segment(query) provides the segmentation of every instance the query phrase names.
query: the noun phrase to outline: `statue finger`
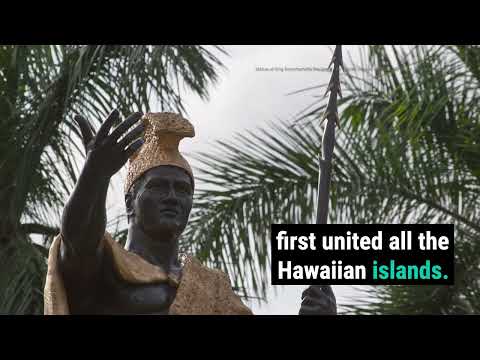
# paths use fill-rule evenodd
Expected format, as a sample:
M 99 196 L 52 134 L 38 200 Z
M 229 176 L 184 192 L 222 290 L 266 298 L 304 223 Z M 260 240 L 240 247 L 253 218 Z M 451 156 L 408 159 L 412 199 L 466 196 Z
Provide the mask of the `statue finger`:
M 324 285 L 326 286 L 321 286 L 320 288 L 323 293 L 330 298 L 336 299 L 334 294 L 331 286 L 329 285 Z
M 331 286 L 327 285 L 323 286 L 319 286 L 316 290 L 315 293 L 317 297 L 321 297 L 327 301 L 335 306 L 336 306 L 336 299 Z
M 304 298 L 309 296 L 312 290 L 312 286 L 310 286 L 302 292 L 301 299 L 305 299 Z
M 125 150 L 124 154 L 126 158 L 125 157 L 125 161 L 133 155 L 144 143 L 145 142 L 144 139 L 139 139 L 134 142 Z
M 92 129 L 90 124 L 89 121 L 80 115 L 76 115 L 75 114 L 74 119 L 80 128 L 82 139 L 82 141 L 86 151 L 88 145 L 94 137 Z
M 336 314 L 336 303 L 329 298 L 325 296 L 308 296 L 303 299 L 301 306 L 301 312 L 304 311 L 304 312 L 308 309 L 314 313 L 319 314 Z
M 115 121 L 118 120 L 119 114 L 118 110 L 114 109 L 110 114 L 102 125 L 98 131 L 96 138 L 98 142 L 98 140 L 102 140 L 107 137 L 108 134 Z
M 310 296 L 306 296 L 306 297 L 302 299 L 301 307 L 308 306 L 313 306 L 319 303 L 318 302 L 318 301 Z
M 118 143 L 118 146 L 124 149 L 131 143 L 142 135 L 144 130 L 144 125 L 145 124 L 141 123 L 126 135 Z
M 125 132 L 139 120 L 140 120 L 144 113 L 138 112 L 132 114 L 114 130 L 110 136 L 110 139 L 116 142 Z

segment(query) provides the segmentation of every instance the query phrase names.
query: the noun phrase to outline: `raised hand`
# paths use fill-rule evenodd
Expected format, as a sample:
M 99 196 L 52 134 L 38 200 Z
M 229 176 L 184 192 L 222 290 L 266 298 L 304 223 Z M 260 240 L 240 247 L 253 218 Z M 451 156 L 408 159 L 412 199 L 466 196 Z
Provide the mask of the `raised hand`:
M 298 315 L 337 315 L 336 300 L 334 294 L 330 286 L 326 285 L 327 286 L 312 285 L 305 290 L 302 294 L 302 301 L 301 308 Z
M 88 120 L 79 115 L 75 115 L 75 120 L 78 124 L 80 128 L 83 142 L 87 156 L 85 167 L 91 170 L 98 176 L 104 178 L 111 178 L 115 173 L 119 171 L 129 158 L 133 154 L 143 145 L 144 141 L 141 137 L 145 128 L 142 123 L 138 125 L 132 130 L 127 133 L 127 130 L 138 122 L 142 118 L 142 113 L 137 112 L 132 114 L 109 134 L 113 125 L 119 118 L 119 112 L 115 109 L 107 118 L 101 126 L 96 135 L 91 125 Z

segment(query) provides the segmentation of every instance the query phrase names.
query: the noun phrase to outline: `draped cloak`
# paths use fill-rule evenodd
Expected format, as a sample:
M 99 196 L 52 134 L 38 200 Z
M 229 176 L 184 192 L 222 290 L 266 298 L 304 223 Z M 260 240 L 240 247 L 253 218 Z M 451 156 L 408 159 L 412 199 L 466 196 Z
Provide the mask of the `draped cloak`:
M 224 272 L 204 266 L 195 258 L 191 256 L 186 256 L 184 263 L 180 280 L 178 279 L 176 296 L 169 309 L 168 315 L 253 315 L 251 311 L 233 290 L 228 277 Z M 169 282 L 171 278 L 160 268 L 148 262 L 138 255 L 125 249 L 110 236 L 107 232 L 102 241 L 106 255 L 111 257 L 115 273 L 127 284 L 149 284 Z M 68 296 L 62 274 L 59 268 L 59 253 L 62 236 L 58 235 L 54 240 L 49 251 L 48 268 L 44 293 L 44 315 L 70 315 L 70 310 Z

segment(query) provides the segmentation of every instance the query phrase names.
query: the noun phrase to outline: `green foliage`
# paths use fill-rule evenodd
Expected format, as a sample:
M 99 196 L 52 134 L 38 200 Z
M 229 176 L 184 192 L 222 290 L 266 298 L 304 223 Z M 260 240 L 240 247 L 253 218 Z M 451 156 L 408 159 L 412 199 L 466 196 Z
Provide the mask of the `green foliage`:
M 149 111 L 151 99 L 157 98 L 163 111 L 184 111 L 180 95 L 183 90 L 190 89 L 201 97 L 206 99 L 208 85 L 217 80 L 217 69 L 222 65 L 213 53 L 203 46 L 124 46 L 103 45 L 99 46 L 0 46 L 0 254 L 11 254 L 8 249 L 18 249 L 27 244 L 31 247 L 31 233 L 40 233 L 46 246 L 56 232 L 61 209 L 76 180 L 79 169 L 77 161 L 83 154 L 79 131 L 72 119 L 74 114 L 82 114 L 98 125 L 113 108 L 118 108 L 125 116 L 134 111 Z M 26 307 L 16 307 L 15 303 L 3 302 L 0 313 L 31 311 L 37 313 L 42 311 L 42 307 L 36 302 L 32 308 L 26 299 Z M 0 290 L 5 294 L 17 291 L 16 284 L 26 289 L 33 284 L 28 278 L 30 271 L 24 270 L 25 281 L 0 283 Z M 1 273 L 5 275 L 2 279 L 11 279 L 16 267 L 9 262 L 2 262 Z M 32 293 L 42 288 L 35 282 Z M 221 48 L 216 48 L 220 53 L 224 53 Z M 21 264 L 16 260 L 11 259 L 16 264 Z
M 359 65 L 348 63 L 342 81 L 344 98 L 339 102 L 341 118 L 334 158 L 330 222 L 363 223 L 454 223 L 456 234 L 456 286 L 391 286 L 365 288 L 365 299 L 356 299 L 356 305 L 342 305 L 347 312 L 361 314 L 433 314 L 474 313 L 480 310 L 480 293 L 478 287 L 480 250 L 478 245 L 480 209 L 480 125 L 479 114 L 480 48 L 475 46 L 394 47 L 370 46 Z M 216 81 L 216 70 L 221 64 L 211 52 L 201 46 L 0 46 L 0 313 L 41 313 L 46 250 L 32 243 L 33 238 L 47 245 L 58 231 L 58 221 L 63 203 L 76 180 L 79 168 L 76 161 L 82 153 L 78 130 L 72 121 L 73 113 L 81 113 L 97 123 L 115 106 L 124 114 L 137 110 L 148 111 L 151 98 L 157 97 L 163 110 L 184 111 L 180 95 L 183 86 L 206 98 L 208 83 Z M 313 223 L 317 196 L 318 160 L 322 132 L 318 124 L 327 104 L 323 99 L 311 105 L 295 123 L 279 122 L 238 136 L 231 142 L 218 142 L 216 150 L 196 157 L 203 166 L 197 170 L 201 178 L 190 223 L 182 240 L 183 248 L 227 271 L 238 289 L 247 294 L 263 297 L 267 289 L 269 264 L 268 242 L 270 224 L 276 222 Z M 112 223 L 124 241 L 126 232 L 118 226 L 118 219 Z M 320 86 L 305 91 L 319 91 Z
M 316 194 L 316 184 L 318 173 L 316 159 L 321 134 L 310 124 L 307 130 L 290 127 L 283 123 L 281 127 L 273 124 L 266 129 L 258 129 L 239 136 L 230 143 L 219 142 L 215 151 L 198 155 L 197 159 L 203 166 L 197 169 L 199 182 L 210 186 L 196 190 L 195 206 L 182 244 L 200 258 L 228 272 L 236 287 L 246 293 L 263 297 L 268 286 L 267 273 L 269 266 L 267 239 L 271 222 L 309 222 L 314 214 Z
M 479 63 L 480 51 L 479 47 L 371 46 L 360 64 L 348 64 L 342 83 L 344 98 L 339 102 L 341 127 L 337 137 L 332 180 L 330 223 L 454 223 L 456 230 L 456 286 L 417 287 L 413 286 L 368 288 L 367 302 L 345 308 L 354 313 L 469 313 L 478 311 L 480 299 L 477 285 L 480 251 L 476 243 L 480 232 L 479 217 L 480 170 Z M 236 138 L 234 143 L 218 143 L 218 151 L 200 156 L 203 167 L 197 170 L 203 175 L 203 186 L 196 199 L 199 206 L 193 218 L 186 242 L 211 262 L 223 266 L 239 287 L 263 296 L 269 281 L 267 275 L 269 256 L 267 251 L 269 225 L 276 222 L 299 223 L 313 223 L 318 173 L 318 154 L 321 142 L 320 122 L 327 104 L 323 98 L 310 106 L 295 123 L 277 123 Z M 318 87 L 305 90 L 318 92 Z
M 19 241 L 13 251 L 3 252 L 0 256 L 0 260 L 2 264 L 2 271 L 0 275 L 0 283 L 2 287 L 0 293 L 0 308 L 2 314 L 32 314 L 39 313 L 43 307 L 43 286 L 47 267 L 45 259 L 46 252 L 41 247 L 24 242 Z

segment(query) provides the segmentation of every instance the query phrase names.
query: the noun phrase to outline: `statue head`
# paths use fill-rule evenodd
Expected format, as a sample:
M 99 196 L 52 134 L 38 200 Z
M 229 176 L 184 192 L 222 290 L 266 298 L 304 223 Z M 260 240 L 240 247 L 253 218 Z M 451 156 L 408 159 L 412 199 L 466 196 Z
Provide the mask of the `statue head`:
M 145 144 L 130 158 L 125 189 L 125 198 L 129 223 L 139 226 L 144 232 L 152 236 L 167 234 L 180 234 L 186 226 L 192 206 L 194 183 L 193 173 L 188 163 L 179 152 L 178 147 L 180 140 L 184 137 L 194 137 L 194 130 L 190 122 L 177 114 L 169 113 L 146 113 L 143 118 L 145 126 Z
M 159 235 L 167 233 L 172 233 L 179 234 L 185 229 L 192 206 L 193 198 L 193 186 L 191 178 L 185 170 L 179 167 L 166 165 L 153 168 L 147 171 L 133 183 L 129 191 L 125 196 L 128 220 L 129 222 L 138 226 L 146 233 L 152 235 Z

